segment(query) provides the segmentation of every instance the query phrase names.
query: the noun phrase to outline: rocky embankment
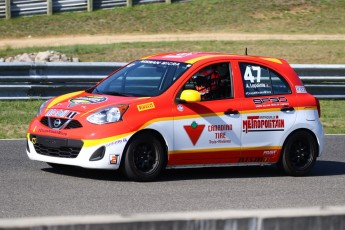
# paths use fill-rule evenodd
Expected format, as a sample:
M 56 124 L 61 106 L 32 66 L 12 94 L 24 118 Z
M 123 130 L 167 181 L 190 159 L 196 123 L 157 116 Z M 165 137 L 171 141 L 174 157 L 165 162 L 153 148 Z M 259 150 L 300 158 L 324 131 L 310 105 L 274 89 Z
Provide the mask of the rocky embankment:
M 0 57 L 0 62 L 80 62 L 79 58 L 73 57 L 69 57 L 65 54 L 55 51 L 42 51 L 44 52 L 32 53 L 25 53 L 17 55 L 12 57 L 8 57 L 4 58 Z

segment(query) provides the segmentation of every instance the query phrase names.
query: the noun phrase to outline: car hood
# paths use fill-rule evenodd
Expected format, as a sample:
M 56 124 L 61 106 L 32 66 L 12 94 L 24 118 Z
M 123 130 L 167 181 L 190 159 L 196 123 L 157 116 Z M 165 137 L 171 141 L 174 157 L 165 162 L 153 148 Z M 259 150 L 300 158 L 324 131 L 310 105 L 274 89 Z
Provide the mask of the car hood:
M 45 112 L 52 110 L 66 110 L 78 112 L 82 114 L 87 113 L 91 111 L 96 111 L 100 109 L 105 108 L 109 106 L 125 104 L 130 104 L 148 99 L 148 97 L 130 97 L 116 96 L 96 94 L 91 94 L 83 91 L 81 92 L 77 92 L 64 95 L 55 98 L 48 102 L 45 108 Z

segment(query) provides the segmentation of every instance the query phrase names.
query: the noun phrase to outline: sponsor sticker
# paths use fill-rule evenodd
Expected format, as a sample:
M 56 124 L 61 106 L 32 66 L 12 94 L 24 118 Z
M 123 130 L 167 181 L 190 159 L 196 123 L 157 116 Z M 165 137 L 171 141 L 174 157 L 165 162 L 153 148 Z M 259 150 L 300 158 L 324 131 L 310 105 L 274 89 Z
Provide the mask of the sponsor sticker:
M 45 115 L 45 116 L 52 117 L 56 117 L 72 119 L 79 113 L 71 111 L 70 110 L 56 109 L 50 109 Z
M 268 159 L 267 158 L 259 157 L 242 157 L 239 159 L 239 163 L 256 162 L 254 163 L 261 162 L 268 162 Z
M 272 131 L 284 131 L 284 119 L 280 119 L 279 116 L 248 116 L 246 120 L 243 120 L 243 132 L 247 133 L 250 132 Z
M 150 110 L 155 108 L 155 104 L 152 102 L 148 102 L 150 103 L 141 104 L 137 105 L 138 110 L 139 112 L 147 110 Z
M 59 130 L 54 130 L 42 129 L 40 128 L 39 127 L 38 132 L 48 134 L 55 134 L 65 136 L 67 136 L 67 133 L 65 132 L 63 132 Z
M 118 157 L 120 156 L 116 155 L 109 155 L 110 160 L 109 163 L 112 164 L 117 164 L 118 160 Z
M 299 93 L 307 93 L 307 91 L 305 87 L 303 86 L 295 86 L 296 88 L 296 92 Z
M 259 104 L 274 103 L 272 104 L 277 103 L 281 103 L 288 102 L 287 98 L 283 97 L 271 97 L 267 98 L 254 98 L 253 100 L 254 104 Z
M 107 100 L 107 98 L 102 96 L 82 96 L 84 97 L 80 97 L 72 99 L 69 100 L 70 104 L 69 103 L 68 107 L 71 107 L 82 104 L 94 104 L 103 102 Z
M 36 139 L 35 137 L 31 139 L 31 141 L 33 144 L 34 146 L 37 142 L 37 137 Z
M 194 146 L 197 142 L 198 141 L 205 127 L 205 125 L 203 124 L 197 124 L 194 120 L 191 124 L 191 125 L 184 126 L 184 128 L 190 139 Z
M 177 62 L 165 61 L 148 60 L 142 60 L 141 63 L 148 64 L 158 65 L 173 66 L 178 66 L 182 63 Z
M 177 110 L 181 112 L 185 111 L 184 110 L 184 109 L 183 105 L 179 104 L 177 106 Z
M 277 150 L 266 150 L 262 153 L 264 154 L 262 155 L 273 156 L 276 154 Z
M 128 139 L 127 141 L 127 138 L 122 138 L 124 139 L 120 139 L 106 144 L 106 147 L 109 147 L 114 145 L 118 145 L 123 143 L 127 143 Z
M 227 132 L 232 131 L 232 124 L 220 124 L 216 125 L 208 125 L 207 131 L 210 133 L 214 133 L 214 140 L 209 140 L 209 144 L 231 144 L 231 140 L 227 138 Z

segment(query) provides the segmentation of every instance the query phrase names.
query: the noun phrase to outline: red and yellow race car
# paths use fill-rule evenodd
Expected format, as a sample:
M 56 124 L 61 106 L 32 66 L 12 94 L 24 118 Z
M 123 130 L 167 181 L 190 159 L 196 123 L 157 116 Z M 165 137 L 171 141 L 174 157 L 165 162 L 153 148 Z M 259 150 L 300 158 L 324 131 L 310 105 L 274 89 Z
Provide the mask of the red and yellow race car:
M 128 178 L 138 181 L 150 181 L 157 177 L 164 168 L 263 165 L 276 164 L 289 175 L 300 176 L 309 173 L 318 157 L 322 153 L 324 144 L 323 129 L 319 119 L 320 115 L 320 106 L 318 100 L 308 93 L 296 73 L 285 60 L 274 58 L 216 53 L 194 52 L 196 53 L 167 53 L 153 55 L 136 60 L 117 70 L 95 86 L 84 91 L 67 94 L 49 100 L 42 104 L 37 115 L 30 124 L 27 136 L 27 154 L 30 159 L 46 162 L 53 167 L 59 168 L 68 165 L 99 169 L 121 169 Z

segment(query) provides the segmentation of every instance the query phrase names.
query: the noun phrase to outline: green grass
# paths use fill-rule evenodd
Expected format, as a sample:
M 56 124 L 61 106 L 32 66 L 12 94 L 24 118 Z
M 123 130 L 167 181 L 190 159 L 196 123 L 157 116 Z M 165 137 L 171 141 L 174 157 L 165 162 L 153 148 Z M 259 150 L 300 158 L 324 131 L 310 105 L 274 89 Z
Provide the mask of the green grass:
M 15 49 L 10 49 L 0 50 L 0 57 L 4 57 L 13 56 L 17 54 L 35 52 L 49 50 L 54 50 L 59 51 L 73 57 L 79 57 L 81 61 L 100 62 L 116 62 L 129 61 L 139 57 L 161 52 L 176 51 L 215 51 L 231 53 L 243 54 L 246 46 L 250 55 L 258 55 L 275 57 L 279 57 L 285 59 L 291 63 L 316 64 L 341 64 L 345 63 L 345 41 L 274 41 L 216 41 L 162 42 L 121 43 L 117 44 L 99 45 L 79 45 L 60 47 L 55 47 Z
M 48 36 L 82 34 L 108 34 L 141 33 L 178 33 L 201 32 L 208 33 L 219 32 L 252 33 L 274 33 L 307 34 L 345 34 L 345 1 L 341 0 L 275 0 L 271 1 L 261 0 L 194 0 L 189 2 L 169 4 L 164 3 L 136 5 L 132 8 L 126 7 L 117 7 L 107 10 L 99 10 L 92 12 L 77 12 L 61 13 L 50 16 L 43 15 L 28 17 L 18 17 L 10 20 L 0 19 L 0 38 L 6 38 L 34 36 Z
M 325 133 L 332 134 L 345 134 L 345 121 L 344 117 L 345 109 L 345 100 L 320 100 L 321 108 L 321 121 L 324 127 L 325 131 Z
M 40 100 L 31 100 L 27 101 L 0 101 L 0 139 L 13 138 L 24 138 L 26 135 L 27 129 L 31 119 L 35 116 L 40 104 L 44 101 Z M 321 120 L 325 129 L 325 133 L 330 134 L 345 134 L 345 120 L 343 119 L 343 115 L 345 112 L 345 100 L 321 100 L 322 115 Z
M 30 120 L 35 116 L 38 110 L 39 106 L 43 101 L 41 100 L 22 101 L 14 100 L 12 101 L 0 101 L 0 139 L 13 138 L 21 138 L 25 137 L 27 129 L 29 125 Z

